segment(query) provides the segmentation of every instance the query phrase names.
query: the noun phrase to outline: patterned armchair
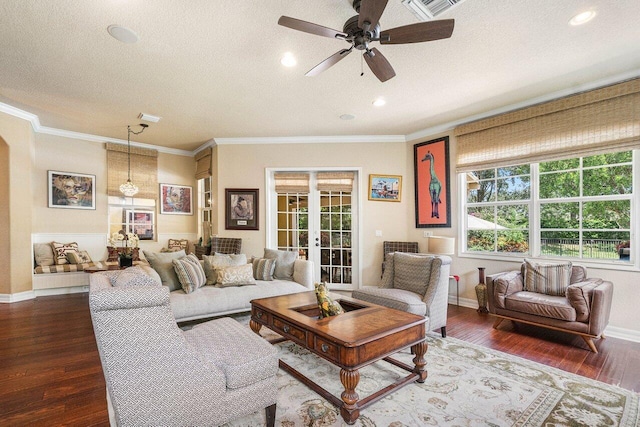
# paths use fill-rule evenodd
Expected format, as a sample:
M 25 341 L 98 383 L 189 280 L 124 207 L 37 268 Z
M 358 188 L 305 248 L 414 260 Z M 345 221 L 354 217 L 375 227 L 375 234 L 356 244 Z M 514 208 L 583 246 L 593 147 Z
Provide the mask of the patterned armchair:
M 426 330 L 430 331 L 440 328 L 442 336 L 446 338 L 446 328 L 448 301 L 448 293 L 451 258 L 447 256 L 437 256 L 422 254 L 414 254 L 398 252 L 387 255 L 386 262 L 386 267 L 379 287 L 366 287 L 353 291 L 352 296 L 357 299 L 415 314 L 424 316 L 428 318 Z
M 210 253 L 212 254 L 216 253 L 227 254 L 240 254 L 242 246 L 242 240 L 243 239 L 239 238 L 212 237 L 211 242 L 211 248 Z
M 386 258 L 389 253 L 397 252 L 412 253 L 419 253 L 418 242 L 412 242 L 390 241 L 383 241 L 383 256 L 382 271 L 382 275 L 384 275 Z
M 159 284 L 159 277 L 147 266 L 147 278 L 139 272 L 133 275 L 135 267 L 128 270 L 93 274 L 90 279 L 89 307 L 107 387 L 107 401 L 111 426 L 133 426 L 152 425 L 175 426 L 217 426 L 266 407 L 267 426 L 274 426 L 276 409 L 278 360 L 276 350 L 267 342 L 233 319 L 223 318 L 199 324 L 187 331 L 182 331 L 176 324 L 169 301 L 169 289 Z

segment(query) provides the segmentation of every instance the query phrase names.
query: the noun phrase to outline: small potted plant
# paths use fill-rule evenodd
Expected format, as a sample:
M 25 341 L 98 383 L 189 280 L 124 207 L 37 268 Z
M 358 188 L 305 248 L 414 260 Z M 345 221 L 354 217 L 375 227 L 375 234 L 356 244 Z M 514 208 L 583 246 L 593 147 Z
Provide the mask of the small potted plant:
M 129 267 L 133 265 L 133 261 L 134 249 L 138 248 L 139 238 L 135 233 L 128 233 L 124 234 L 119 232 L 114 232 L 109 240 L 110 245 L 118 249 L 118 261 L 121 268 Z

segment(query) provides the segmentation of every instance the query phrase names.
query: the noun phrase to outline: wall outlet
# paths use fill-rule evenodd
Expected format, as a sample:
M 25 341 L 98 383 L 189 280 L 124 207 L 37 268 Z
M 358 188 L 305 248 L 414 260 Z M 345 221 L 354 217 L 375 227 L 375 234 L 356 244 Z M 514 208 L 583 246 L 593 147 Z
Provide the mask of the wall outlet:
M 378 237 L 382 237 L 382 230 L 375 230 L 375 236 Z
M 431 231 L 423 231 L 423 237 L 427 238 L 433 236 L 433 232 Z

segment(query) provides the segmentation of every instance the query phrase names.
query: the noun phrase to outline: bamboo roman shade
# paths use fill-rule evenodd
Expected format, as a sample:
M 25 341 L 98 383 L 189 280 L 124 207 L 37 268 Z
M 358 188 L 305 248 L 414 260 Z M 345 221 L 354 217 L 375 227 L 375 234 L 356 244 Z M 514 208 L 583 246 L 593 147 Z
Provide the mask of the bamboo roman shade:
M 635 79 L 555 100 L 459 126 L 455 130 L 457 141 L 456 172 L 466 172 L 481 169 L 597 154 L 631 149 L 640 147 L 640 79 Z
M 317 189 L 320 191 L 339 191 L 350 192 L 353 188 L 353 181 L 355 176 L 355 172 L 341 171 L 334 172 L 317 172 Z
M 309 174 L 304 172 L 274 172 L 275 188 L 277 193 L 309 193 Z
M 203 179 L 212 176 L 212 148 L 208 148 L 199 152 L 195 156 L 196 167 L 195 180 Z
M 157 164 L 158 151 L 154 150 L 137 147 L 131 147 L 131 180 L 139 187 L 139 191 L 135 196 L 136 198 L 157 200 L 158 195 Z M 126 181 L 128 176 L 128 167 L 127 146 L 122 144 L 106 143 L 107 155 L 107 192 L 109 196 L 123 197 L 119 189 L 120 185 Z

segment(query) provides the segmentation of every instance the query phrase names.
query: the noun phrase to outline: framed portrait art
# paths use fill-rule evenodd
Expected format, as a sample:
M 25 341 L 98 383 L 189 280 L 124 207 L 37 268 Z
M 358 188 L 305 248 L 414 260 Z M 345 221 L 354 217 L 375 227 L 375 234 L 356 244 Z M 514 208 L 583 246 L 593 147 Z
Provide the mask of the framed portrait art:
M 451 211 L 449 166 L 449 140 L 448 136 L 414 145 L 415 202 L 416 228 L 441 227 L 451 227 Z
M 79 209 L 96 209 L 95 179 L 95 175 L 54 171 L 49 170 L 48 173 L 48 208 Z
M 225 228 L 232 230 L 259 230 L 258 216 L 259 208 L 259 189 L 225 189 L 225 198 L 226 202 L 225 217 Z
M 402 176 L 398 175 L 383 175 L 369 174 L 369 183 L 368 200 L 378 201 L 401 202 Z
M 160 184 L 160 214 L 191 215 L 193 214 L 192 203 L 192 187 L 188 186 L 168 184 Z

